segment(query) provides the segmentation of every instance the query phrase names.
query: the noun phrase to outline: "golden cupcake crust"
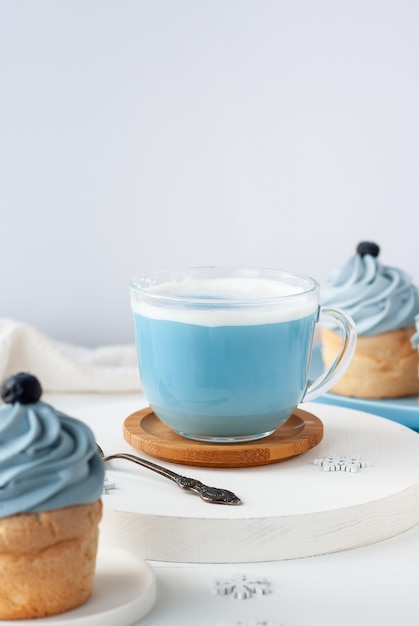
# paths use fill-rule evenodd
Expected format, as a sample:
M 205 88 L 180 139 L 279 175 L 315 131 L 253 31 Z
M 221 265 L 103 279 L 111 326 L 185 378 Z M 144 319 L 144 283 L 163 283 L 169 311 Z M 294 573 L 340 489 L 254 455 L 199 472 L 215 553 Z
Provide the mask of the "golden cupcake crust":
M 25 619 L 58 614 L 76 607 L 86 601 L 91 595 L 93 586 L 98 540 L 98 527 L 102 512 L 102 502 L 100 500 L 91 504 L 68 507 L 54 511 L 14 515 L 0 520 L 0 619 Z
M 77 505 L 55 510 L 30 513 L 24 513 L 11 516 L 0 519 L 0 555 L 7 554 L 39 553 L 46 548 L 59 543 L 77 538 L 89 533 L 99 523 L 102 513 L 102 502 L 99 500 L 91 504 Z
M 412 349 L 410 338 L 417 329 L 410 327 L 368 336 L 358 336 L 356 349 L 352 360 L 346 372 L 330 391 L 339 395 L 368 399 L 393 398 L 415 395 L 419 394 L 418 366 L 419 362 L 418 351 Z M 340 340 L 340 336 L 336 332 L 329 329 L 322 329 L 322 355 L 325 363 L 328 367 L 336 356 Z

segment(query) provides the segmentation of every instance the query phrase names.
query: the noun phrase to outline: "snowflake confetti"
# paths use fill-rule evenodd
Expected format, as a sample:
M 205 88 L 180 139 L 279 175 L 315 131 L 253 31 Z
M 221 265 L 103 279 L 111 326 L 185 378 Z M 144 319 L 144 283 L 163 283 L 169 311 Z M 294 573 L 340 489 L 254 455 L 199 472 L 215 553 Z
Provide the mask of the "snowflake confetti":
M 237 599 L 241 600 L 251 598 L 255 596 L 262 596 L 271 593 L 271 583 L 266 579 L 254 579 L 248 580 L 245 575 L 237 575 L 227 580 L 216 580 L 214 583 L 214 593 L 217 595 L 230 595 Z
M 110 482 L 107 476 L 105 476 L 103 488 L 103 494 L 107 494 L 109 490 L 113 489 L 115 488 L 115 484 L 114 482 Z
M 314 464 L 322 467 L 325 472 L 333 472 L 338 471 L 355 473 L 364 468 L 370 467 L 370 464 L 366 461 L 362 459 L 360 455 L 338 455 L 331 454 L 314 460 Z

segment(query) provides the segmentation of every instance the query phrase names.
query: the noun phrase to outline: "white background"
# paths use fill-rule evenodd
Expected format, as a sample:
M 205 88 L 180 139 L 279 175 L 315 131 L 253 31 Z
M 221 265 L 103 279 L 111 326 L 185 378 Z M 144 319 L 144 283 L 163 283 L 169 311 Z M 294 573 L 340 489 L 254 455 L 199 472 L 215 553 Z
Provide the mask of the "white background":
M 308 273 L 322 284 L 331 268 L 349 258 L 359 240 L 369 239 L 381 244 L 381 262 L 405 268 L 419 285 L 418 243 L 419 239 L 419 2 L 409 0 L 0 0 L 0 316 L 28 322 L 55 338 L 88 345 L 133 342 L 128 286 L 131 277 L 144 271 L 189 265 L 226 264 L 276 267 Z

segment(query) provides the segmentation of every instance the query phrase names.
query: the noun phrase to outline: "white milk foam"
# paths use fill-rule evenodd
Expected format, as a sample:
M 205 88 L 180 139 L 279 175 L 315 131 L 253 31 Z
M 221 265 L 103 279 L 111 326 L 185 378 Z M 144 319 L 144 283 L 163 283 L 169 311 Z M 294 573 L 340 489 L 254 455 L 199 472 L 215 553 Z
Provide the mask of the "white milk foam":
M 133 312 L 154 319 L 187 323 L 206 326 L 256 325 L 296 320 L 315 313 L 318 307 L 316 290 L 304 292 L 297 287 L 286 283 L 268 279 L 234 278 L 207 280 L 186 277 L 181 281 L 168 282 L 147 288 L 147 295 L 139 291 L 131 290 L 131 304 Z

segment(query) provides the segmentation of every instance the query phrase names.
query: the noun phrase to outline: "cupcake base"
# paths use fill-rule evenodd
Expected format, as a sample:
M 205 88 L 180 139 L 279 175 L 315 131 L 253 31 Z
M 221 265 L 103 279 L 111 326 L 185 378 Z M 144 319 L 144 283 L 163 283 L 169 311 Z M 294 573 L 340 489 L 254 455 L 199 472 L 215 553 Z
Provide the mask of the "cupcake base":
M 93 587 L 98 540 L 98 527 L 102 513 L 102 502 L 99 500 L 91 504 L 66 507 L 58 510 L 35 513 L 24 513 L 0 519 L 0 619 L 25 619 L 55 615 L 70 610 L 82 604 L 90 597 Z
M 419 365 L 418 351 L 412 349 L 410 339 L 416 329 L 411 327 L 369 336 L 358 336 L 356 349 L 351 363 L 343 376 L 330 391 L 339 395 L 369 399 L 376 399 L 395 398 L 419 394 L 418 364 Z M 327 329 L 322 329 L 322 355 L 325 364 L 328 368 L 335 358 L 340 344 L 340 336 L 334 331 Z

